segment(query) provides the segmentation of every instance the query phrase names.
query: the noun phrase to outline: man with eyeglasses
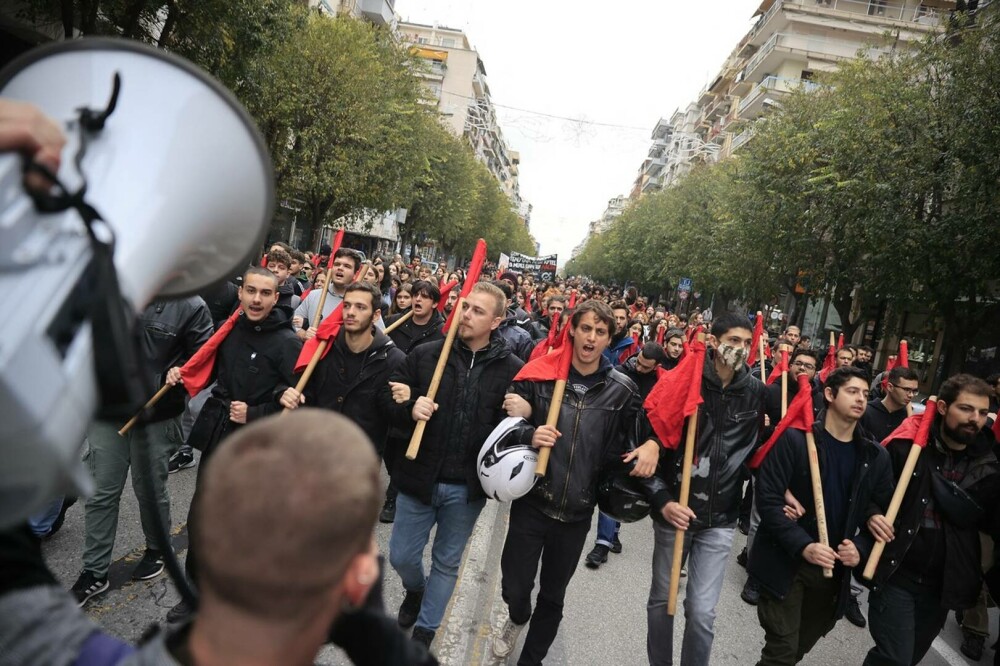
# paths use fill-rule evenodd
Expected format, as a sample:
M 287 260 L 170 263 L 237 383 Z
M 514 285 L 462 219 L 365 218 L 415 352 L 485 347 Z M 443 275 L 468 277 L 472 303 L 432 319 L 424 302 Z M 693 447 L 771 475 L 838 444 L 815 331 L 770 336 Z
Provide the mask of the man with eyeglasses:
M 869 402 L 860 425 L 877 441 L 881 442 L 893 432 L 907 416 L 907 408 L 918 391 L 918 375 L 912 368 L 896 366 L 888 374 L 885 397 L 880 400 L 876 399 Z

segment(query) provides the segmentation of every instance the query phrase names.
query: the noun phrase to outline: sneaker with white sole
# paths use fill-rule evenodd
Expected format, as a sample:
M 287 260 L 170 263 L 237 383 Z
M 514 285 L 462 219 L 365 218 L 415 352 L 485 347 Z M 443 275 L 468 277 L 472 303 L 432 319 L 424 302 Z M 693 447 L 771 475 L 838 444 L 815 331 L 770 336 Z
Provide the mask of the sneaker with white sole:
M 71 591 L 79 606 L 83 607 L 89 599 L 107 592 L 109 588 L 109 582 L 107 576 L 99 577 L 91 572 L 84 570 L 77 579 L 76 583 L 72 586 Z
M 508 616 L 500 632 L 494 637 L 493 646 L 493 652 L 496 657 L 501 658 L 505 658 L 511 653 L 515 646 L 519 635 L 525 625 L 523 624 L 519 625 L 513 622 Z
M 149 580 L 158 576 L 164 571 L 165 567 L 164 557 L 158 550 L 147 549 L 142 558 L 133 570 L 131 578 L 136 581 Z
M 181 470 L 195 466 L 197 464 L 192 450 L 188 447 L 183 447 L 171 456 L 168 462 L 168 473 L 172 474 Z

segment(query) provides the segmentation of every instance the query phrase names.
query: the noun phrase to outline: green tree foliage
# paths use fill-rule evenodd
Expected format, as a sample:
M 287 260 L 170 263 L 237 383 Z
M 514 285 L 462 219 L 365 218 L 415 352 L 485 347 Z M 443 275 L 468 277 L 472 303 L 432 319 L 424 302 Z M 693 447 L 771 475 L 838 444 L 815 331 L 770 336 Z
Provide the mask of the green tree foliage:
M 1000 19 L 997 12 L 981 12 L 975 25 L 960 12 L 949 26 L 949 34 L 930 39 L 911 52 L 898 52 L 874 61 L 864 58 L 843 65 L 840 71 L 821 80 L 823 86 L 815 92 L 798 91 L 782 99 L 780 108 L 756 124 L 754 137 L 732 160 L 696 169 L 676 186 L 643 198 L 627 210 L 605 234 L 592 238 L 570 270 L 602 279 L 635 279 L 650 291 L 682 275 L 694 277 L 701 285 L 760 304 L 792 289 L 805 275 L 812 295 L 830 298 L 850 334 L 852 303 L 859 294 L 863 304 L 890 303 L 896 310 L 919 305 L 943 316 L 951 340 L 960 347 L 987 310 L 983 305 L 996 302 L 1000 255 L 992 250 L 1000 217 L 1000 128 L 994 117 L 1000 102 Z

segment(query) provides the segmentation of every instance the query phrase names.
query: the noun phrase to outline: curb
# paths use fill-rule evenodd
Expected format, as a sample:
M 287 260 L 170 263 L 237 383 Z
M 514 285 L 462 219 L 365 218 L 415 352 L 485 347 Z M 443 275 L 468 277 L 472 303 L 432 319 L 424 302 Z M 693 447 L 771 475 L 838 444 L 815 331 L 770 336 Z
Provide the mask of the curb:
M 491 661 L 490 643 L 492 614 L 500 593 L 500 559 L 508 525 L 510 504 L 489 499 L 478 521 L 467 546 L 457 583 L 435 642 L 434 652 L 442 665 L 483 664 Z

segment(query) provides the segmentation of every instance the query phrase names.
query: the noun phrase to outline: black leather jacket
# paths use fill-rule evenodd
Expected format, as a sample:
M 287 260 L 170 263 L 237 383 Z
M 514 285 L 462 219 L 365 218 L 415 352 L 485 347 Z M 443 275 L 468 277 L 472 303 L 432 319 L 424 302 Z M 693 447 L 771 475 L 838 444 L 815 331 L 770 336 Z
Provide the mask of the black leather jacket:
M 213 321 L 209 310 L 202 298 L 193 296 L 188 298 L 171 301 L 157 301 L 149 305 L 140 315 L 137 330 L 143 358 L 150 373 L 151 388 L 157 389 L 164 384 L 166 372 L 173 367 L 183 365 L 213 334 Z M 184 389 L 179 386 L 172 390 L 156 405 L 149 420 L 155 422 L 178 416 L 185 410 Z
M 579 384 L 582 378 L 571 368 L 556 428 L 562 435 L 553 447 L 546 474 L 521 501 L 533 506 L 544 514 L 562 522 L 590 520 L 596 504 L 596 486 L 603 471 L 621 464 L 621 454 L 650 438 L 652 431 L 641 409 L 638 391 L 634 383 L 602 357 L 598 382 L 585 392 Z M 527 400 L 532 406 L 531 423 L 537 426 L 545 423 L 552 398 L 555 382 L 536 382 L 523 381 L 514 383 L 512 390 Z M 527 428 L 522 433 L 521 442 L 529 445 L 535 428 Z
M 698 428 L 689 500 L 689 506 L 696 516 L 692 527 L 719 527 L 735 524 L 743 493 L 744 465 L 756 448 L 764 423 L 766 388 L 764 384 L 750 375 L 749 368 L 745 365 L 737 372 L 729 385 L 724 388 L 715 370 L 713 350 L 708 350 L 703 370 L 702 389 L 703 404 L 699 407 Z M 660 510 L 670 501 L 675 501 L 679 494 L 685 435 L 678 450 L 664 449 L 657 474 L 666 485 L 654 494 L 652 501 L 654 519 L 666 525 Z

